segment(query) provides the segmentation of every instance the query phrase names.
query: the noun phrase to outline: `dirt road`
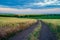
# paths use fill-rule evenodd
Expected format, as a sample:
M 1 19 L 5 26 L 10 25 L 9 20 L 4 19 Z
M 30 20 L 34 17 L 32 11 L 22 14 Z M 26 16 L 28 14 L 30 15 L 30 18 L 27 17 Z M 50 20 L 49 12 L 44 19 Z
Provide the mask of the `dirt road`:
M 10 38 L 9 40 L 27 40 L 28 35 L 32 32 L 35 27 L 37 27 L 37 25 L 38 25 L 40 21 L 38 19 L 37 23 L 36 23 L 27 29 L 21 32 L 16 34 L 15 36 Z
M 39 40 L 57 40 L 56 35 L 52 33 L 48 25 L 41 21 L 42 27 L 40 33 Z
M 37 26 L 41 21 L 42 26 L 39 37 L 37 38 L 40 40 L 57 40 L 56 35 L 51 32 L 49 26 L 40 20 L 38 20 L 37 23 L 36 23 L 29 28 L 19 33 L 18 33 L 13 37 L 8 40 L 27 40 L 28 36 L 33 30 L 36 26 L 37 28 Z

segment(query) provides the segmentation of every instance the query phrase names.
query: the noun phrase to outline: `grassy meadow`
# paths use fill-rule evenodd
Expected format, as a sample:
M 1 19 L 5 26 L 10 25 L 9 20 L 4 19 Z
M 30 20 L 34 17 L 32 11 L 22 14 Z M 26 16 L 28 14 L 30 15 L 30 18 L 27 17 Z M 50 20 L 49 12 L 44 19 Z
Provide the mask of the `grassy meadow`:
M 26 29 L 37 22 L 35 19 L 31 19 L 23 18 L 19 18 L 7 17 L 0 17 L 0 40 L 4 40 L 8 38 L 7 37 L 13 36 L 14 34 L 25 29 Z
M 47 25 L 48 23 L 49 27 L 53 33 L 56 33 L 57 39 L 60 40 L 60 19 L 42 19 L 42 21 L 44 21 Z

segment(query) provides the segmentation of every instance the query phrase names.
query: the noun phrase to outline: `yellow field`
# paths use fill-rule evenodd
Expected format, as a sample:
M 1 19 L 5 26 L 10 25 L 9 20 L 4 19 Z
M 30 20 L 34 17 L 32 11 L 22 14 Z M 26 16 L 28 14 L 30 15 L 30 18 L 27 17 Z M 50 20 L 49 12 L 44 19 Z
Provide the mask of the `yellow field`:
M 0 17 L 0 22 L 11 23 L 13 23 L 24 22 L 30 21 L 31 23 L 33 21 L 34 23 L 34 19 L 30 19 L 22 18 L 17 18 L 5 17 Z M 36 21 L 36 20 L 35 19 L 35 21 Z
M 48 23 L 52 23 L 56 25 L 60 25 L 60 19 L 42 19 L 43 21 Z
M 11 33 L 16 33 L 18 31 L 23 30 L 29 27 L 31 26 L 29 25 L 32 25 L 36 23 L 37 21 L 34 19 L 28 19 L 22 18 L 18 18 L 6 17 L 0 17 L 0 37 L 3 38 L 7 36 L 8 35 L 9 37 Z

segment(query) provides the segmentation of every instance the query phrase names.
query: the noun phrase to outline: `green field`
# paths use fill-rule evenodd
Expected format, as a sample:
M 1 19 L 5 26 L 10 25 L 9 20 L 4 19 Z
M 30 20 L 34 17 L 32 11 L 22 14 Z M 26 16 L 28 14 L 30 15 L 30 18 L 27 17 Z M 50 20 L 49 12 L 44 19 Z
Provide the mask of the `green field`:
M 0 14 L 0 17 L 12 17 L 23 18 L 27 18 L 38 19 L 60 19 L 60 14 L 29 14 L 31 15 L 25 14 Z

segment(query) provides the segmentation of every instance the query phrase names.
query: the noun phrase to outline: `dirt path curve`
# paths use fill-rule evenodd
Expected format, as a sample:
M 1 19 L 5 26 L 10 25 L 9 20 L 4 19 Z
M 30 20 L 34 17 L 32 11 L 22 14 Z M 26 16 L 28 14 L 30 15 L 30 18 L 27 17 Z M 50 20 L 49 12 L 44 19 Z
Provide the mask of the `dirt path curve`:
M 41 21 L 42 27 L 39 38 L 39 40 L 57 40 L 56 35 L 55 37 L 55 33 L 54 35 L 50 30 L 48 25 Z
M 36 23 L 27 29 L 17 34 L 13 37 L 8 40 L 26 40 L 30 32 L 31 33 L 36 26 L 37 28 L 37 24 L 38 25 L 40 21 L 38 19 L 37 23 Z

